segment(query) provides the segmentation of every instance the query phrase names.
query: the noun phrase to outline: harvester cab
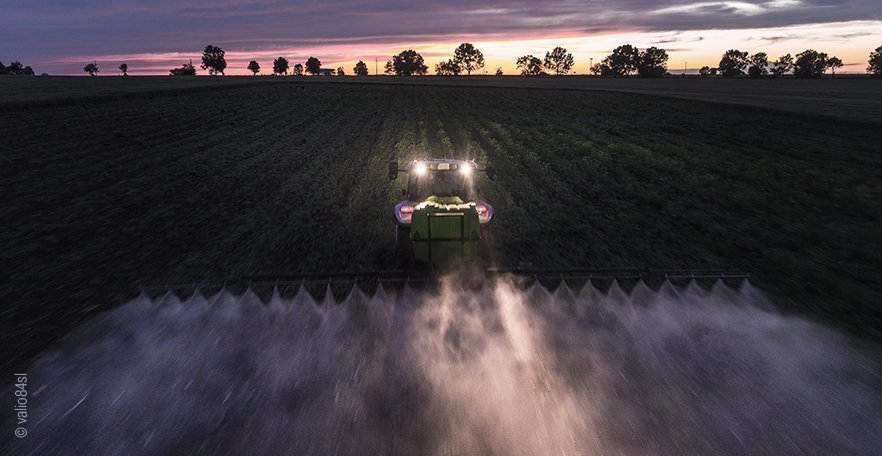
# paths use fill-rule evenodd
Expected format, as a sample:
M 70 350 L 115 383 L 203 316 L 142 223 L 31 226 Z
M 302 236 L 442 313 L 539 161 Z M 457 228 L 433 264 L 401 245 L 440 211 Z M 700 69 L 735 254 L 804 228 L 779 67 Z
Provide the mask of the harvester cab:
M 485 257 L 488 251 L 488 235 L 487 226 L 494 217 L 494 209 L 490 204 L 478 197 L 477 174 L 483 173 L 492 180 L 495 174 L 492 168 L 478 166 L 473 160 L 427 159 L 411 161 L 401 167 L 395 162 L 389 163 L 389 180 L 396 180 L 400 172 L 407 174 L 407 183 L 402 192 L 403 199 L 393 209 L 396 226 L 396 253 L 400 268 L 438 269 L 462 261 L 473 261 Z

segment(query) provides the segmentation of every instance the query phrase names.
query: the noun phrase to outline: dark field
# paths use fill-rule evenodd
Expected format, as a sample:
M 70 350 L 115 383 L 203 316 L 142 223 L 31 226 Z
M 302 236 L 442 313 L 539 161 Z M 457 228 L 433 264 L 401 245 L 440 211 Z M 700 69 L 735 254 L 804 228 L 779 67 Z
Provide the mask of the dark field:
M 497 181 L 484 184 L 487 198 L 498 209 L 493 238 L 496 264 L 512 266 L 526 260 L 537 266 L 692 268 L 737 268 L 754 274 L 754 282 L 785 309 L 838 325 L 866 340 L 879 340 L 882 251 L 882 163 L 879 115 L 854 122 L 852 114 L 826 117 L 742 106 L 635 94 L 542 89 L 298 83 L 287 82 L 163 93 L 132 91 L 125 98 L 102 92 L 101 97 L 48 98 L 28 104 L 5 90 L 2 99 L 0 178 L 2 185 L 0 248 L 5 272 L 2 288 L 4 343 L 15 365 L 88 316 L 137 294 L 139 284 L 217 280 L 254 273 L 381 269 L 394 267 L 391 208 L 402 186 L 385 179 L 386 162 L 429 156 L 469 156 L 498 167 Z M 849 112 L 848 99 L 830 110 L 829 114 Z M 880 113 L 869 95 L 863 109 Z
M 316 84 L 330 84 L 430 85 L 435 86 L 548 89 L 558 90 L 628 92 L 759 107 L 811 115 L 832 116 L 865 122 L 882 123 L 882 81 L 862 76 L 851 75 L 820 79 L 732 79 L 689 77 L 672 77 L 660 79 L 618 78 L 604 78 L 580 76 L 529 78 L 514 76 L 436 77 L 432 76 L 412 78 L 384 77 L 304 77 L 246 76 L 182 78 L 158 77 L 110 77 L 90 78 L 76 77 L 0 78 L 0 111 L 25 107 L 72 104 L 81 101 L 94 101 L 128 97 L 140 97 L 147 93 L 156 94 L 258 84 Z

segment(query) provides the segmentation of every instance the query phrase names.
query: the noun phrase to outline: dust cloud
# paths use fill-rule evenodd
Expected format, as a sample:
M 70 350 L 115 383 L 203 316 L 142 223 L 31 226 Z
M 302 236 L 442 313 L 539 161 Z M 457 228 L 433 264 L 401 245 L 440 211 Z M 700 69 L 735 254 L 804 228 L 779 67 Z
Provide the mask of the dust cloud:
M 378 291 L 370 297 L 356 288 L 339 304 L 329 295 L 317 303 L 305 291 L 263 302 L 254 293 L 195 295 L 183 301 L 170 294 L 154 300 L 144 295 L 85 324 L 35 361 L 28 372 L 31 392 L 27 438 L 0 437 L 12 454 L 307 454 L 498 455 L 871 454 L 882 447 L 882 386 L 878 360 L 853 348 L 844 337 L 817 324 L 776 313 L 761 292 L 744 282 L 739 288 L 664 285 L 658 291 L 641 284 L 627 291 L 619 287 L 547 290 L 538 284 L 525 289 L 501 279 L 475 291 L 446 280 L 435 290 Z

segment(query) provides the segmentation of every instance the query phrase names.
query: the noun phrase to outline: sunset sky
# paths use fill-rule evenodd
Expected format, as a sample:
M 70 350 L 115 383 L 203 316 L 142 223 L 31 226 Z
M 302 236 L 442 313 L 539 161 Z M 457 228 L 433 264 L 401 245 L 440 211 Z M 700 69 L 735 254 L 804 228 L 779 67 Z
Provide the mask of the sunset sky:
M 80 74 L 86 62 L 98 60 L 102 75 L 115 74 L 118 64 L 128 62 L 131 74 L 167 74 L 169 69 L 191 59 L 197 63 L 205 44 L 215 44 L 227 50 L 228 74 L 245 74 L 248 60 L 258 59 L 265 73 L 271 73 L 272 59 L 284 55 L 294 64 L 316 55 L 327 68 L 343 67 L 350 74 L 356 61 L 364 59 L 373 75 L 375 58 L 381 66 L 394 53 L 413 48 L 422 54 L 432 70 L 437 62 L 448 59 L 459 42 L 471 41 L 484 53 L 489 74 L 500 66 L 506 74 L 515 74 L 515 60 L 526 53 L 541 56 L 555 46 L 563 46 L 575 55 L 576 73 L 586 74 L 590 60 L 599 61 L 616 45 L 628 43 L 641 47 L 658 46 L 668 50 L 670 71 L 680 73 L 685 65 L 690 73 L 704 65 L 715 66 L 726 48 L 768 53 L 772 59 L 784 53 L 795 54 L 810 47 L 840 57 L 846 65 L 840 72 L 864 72 L 868 53 L 882 45 L 882 3 L 878 0 L 773 0 L 769 1 L 607 0 L 584 1 L 552 0 L 530 2 L 481 0 L 415 1 L 390 0 L 301 2 L 274 0 L 121 0 L 0 0 L 0 61 L 6 64 L 15 59 L 33 67 L 37 73 Z

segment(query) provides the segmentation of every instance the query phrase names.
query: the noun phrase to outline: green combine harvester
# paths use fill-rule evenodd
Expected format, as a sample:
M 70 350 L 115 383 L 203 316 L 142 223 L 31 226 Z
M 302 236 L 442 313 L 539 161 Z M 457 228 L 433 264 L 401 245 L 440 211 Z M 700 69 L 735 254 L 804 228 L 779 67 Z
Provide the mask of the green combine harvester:
M 423 274 L 464 264 L 478 264 L 487 276 L 516 275 L 535 280 L 646 280 L 652 281 L 727 280 L 740 281 L 750 277 L 748 273 L 723 269 L 705 270 L 662 270 L 629 268 L 611 269 L 581 268 L 535 268 L 529 263 L 511 267 L 499 267 L 493 264 L 491 253 L 490 225 L 494 217 L 494 207 L 479 197 L 482 174 L 491 180 L 495 180 L 495 169 L 488 166 L 480 168 L 474 160 L 463 160 L 431 158 L 411 161 L 400 167 L 396 162 L 389 163 L 388 176 L 391 182 L 397 180 L 401 173 L 407 174 L 406 186 L 402 190 L 402 200 L 394 206 L 393 213 L 396 224 L 396 252 L 399 270 L 378 273 L 379 280 L 389 279 L 394 281 L 403 277 L 409 281 Z
M 482 173 L 492 180 L 495 174 L 492 168 L 481 168 L 474 161 L 446 159 L 413 160 L 401 167 L 395 162 L 389 163 L 389 180 L 396 180 L 400 173 L 407 173 L 407 185 L 402 191 L 403 200 L 396 205 L 393 210 L 396 223 L 396 253 L 400 269 L 438 270 L 457 263 L 478 261 L 486 258 L 489 253 L 489 231 L 487 226 L 493 219 L 493 206 L 476 196 L 480 190 L 478 174 Z

